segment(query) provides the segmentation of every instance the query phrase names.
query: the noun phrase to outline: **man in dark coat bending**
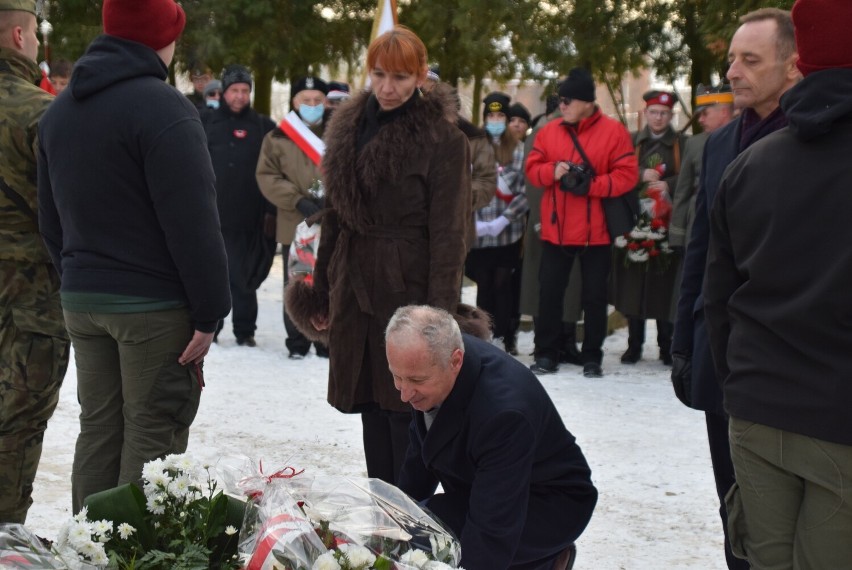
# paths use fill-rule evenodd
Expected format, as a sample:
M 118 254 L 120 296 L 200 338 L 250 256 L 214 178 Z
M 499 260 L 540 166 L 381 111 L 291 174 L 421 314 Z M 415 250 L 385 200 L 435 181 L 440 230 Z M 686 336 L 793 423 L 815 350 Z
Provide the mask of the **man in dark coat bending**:
M 402 400 L 414 407 L 410 445 L 399 479 L 399 487 L 433 511 L 461 538 L 462 566 L 468 570 L 543 569 L 564 568 L 573 543 L 589 523 L 597 498 L 588 464 L 542 385 L 530 370 L 489 343 L 461 333 L 453 317 L 441 309 L 425 306 L 408 306 L 397 309 L 386 329 L 386 348 L 389 367 Z M 439 482 L 445 492 L 434 494 Z

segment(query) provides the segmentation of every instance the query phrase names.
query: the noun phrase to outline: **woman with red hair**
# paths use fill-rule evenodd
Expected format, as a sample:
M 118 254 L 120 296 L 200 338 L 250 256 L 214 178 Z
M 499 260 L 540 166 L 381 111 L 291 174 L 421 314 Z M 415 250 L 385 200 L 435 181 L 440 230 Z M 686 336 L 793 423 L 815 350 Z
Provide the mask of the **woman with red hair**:
M 288 312 L 305 334 L 328 342 L 330 349 L 328 402 L 343 413 L 361 413 L 368 476 L 395 483 L 408 445 L 409 404 L 401 401 L 386 360 L 383 330 L 398 307 L 411 304 L 427 304 L 456 313 L 466 249 L 464 236 L 471 221 L 470 159 L 467 140 L 455 124 L 457 109 L 454 94 L 447 89 L 434 89 L 425 95 L 420 91 L 427 74 L 427 52 L 421 40 L 409 29 L 399 26 L 375 39 L 368 48 L 367 63 L 371 87 L 339 107 L 325 133 L 326 151 L 323 161 L 326 207 L 313 287 L 294 285 L 287 297 Z

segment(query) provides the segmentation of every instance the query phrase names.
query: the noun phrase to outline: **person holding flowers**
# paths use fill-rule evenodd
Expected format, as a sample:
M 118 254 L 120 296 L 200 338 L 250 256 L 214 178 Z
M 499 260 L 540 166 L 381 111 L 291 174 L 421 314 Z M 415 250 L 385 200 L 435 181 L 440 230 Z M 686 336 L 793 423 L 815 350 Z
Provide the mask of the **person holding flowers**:
M 681 156 L 686 139 L 670 126 L 677 97 L 674 93 L 653 90 L 644 94 L 646 126 L 641 130 L 632 134 L 633 142 L 640 169 L 640 182 L 634 191 L 639 192 L 642 205 L 642 214 L 635 229 L 616 242 L 612 275 L 612 303 L 616 309 L 627 317 L 629 330 L 628 348 L 621 358 L 622 363 L 635 365 L 641 358 L 645 335 L 645 319 L 652 318 L 657 320 L 657 339 L 660 350 L 659 358 L 667 365 L 671 364 L 671 342 L 673 330 L 673 301 L 678 270 L 666 239 L 671 211 L 672 195 L 676 187 L 681 165 Z

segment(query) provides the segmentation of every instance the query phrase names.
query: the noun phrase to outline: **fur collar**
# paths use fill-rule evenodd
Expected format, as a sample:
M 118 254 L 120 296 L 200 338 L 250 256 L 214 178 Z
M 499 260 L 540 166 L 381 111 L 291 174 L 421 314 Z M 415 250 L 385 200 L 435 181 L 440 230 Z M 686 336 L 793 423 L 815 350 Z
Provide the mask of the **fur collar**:
M 435 89 L 425 96 L 417 92 L 412 96 L 418 98 L 410 108 L 381 129 L 364 147 L 360 154 L 355 151 L 358 129 L 371 92 L 361 93 L 350 102 L 336 111 L 325 132 L 326 152 L 323 160 L 324 180 L 330 202 L 334 207 L 342 224 L 358 231 L 373 223 L 368 208 L 381 186 L 394 183 L 402 178 L 404 168 L 441 139 L 444 121 L 454 125 L 458 116 L 454 91 L 447 89 Z

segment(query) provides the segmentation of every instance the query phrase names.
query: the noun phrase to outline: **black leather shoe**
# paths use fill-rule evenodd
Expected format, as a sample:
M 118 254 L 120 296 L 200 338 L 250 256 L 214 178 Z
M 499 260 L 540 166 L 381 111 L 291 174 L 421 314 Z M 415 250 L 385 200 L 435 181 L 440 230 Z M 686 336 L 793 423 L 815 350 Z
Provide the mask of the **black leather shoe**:
M 511 335 L 506 337 L 505 336 L 503 343 L 504 343 L 505 351 L 509 354 L 513 356 L 518 356 L 517 343 L 515 335 Z
M 583 364 L 580 351 L 577 349 L 576 345 L 570 344 L 560 351 L 559 355 L 560 359 L 560 363 L 573 364 L 573 365 L 582 366 Z
M 545 357 L 540 357 L 536 359 L 535 363 L 530 366 L 530 370 L 537 375 L 551 374 L 557 372 L 558 368 L 558 364 L 552 359 Z
M 257 344 L 253 336 L 249 336 L 236 339 L 239 346 L 256 347 Z
M 626 364 L 636 364 L 641 359 L 642 353 L 642 348 L 628 347 L 621 357 L 620 362 Z
M 584 377 L 591 378 L 599 378 L 603 377 L 602 369 L 600 365 L 594 362 L 588 362 L 583 365 L 583 373 Z

